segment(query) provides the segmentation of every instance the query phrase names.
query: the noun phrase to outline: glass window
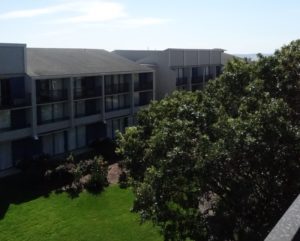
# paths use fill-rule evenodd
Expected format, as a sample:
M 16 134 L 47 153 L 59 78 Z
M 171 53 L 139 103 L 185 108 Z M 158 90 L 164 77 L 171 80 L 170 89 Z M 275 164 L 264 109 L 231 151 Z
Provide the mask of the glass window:
M 76 130 L 76 136 L 77 148 L 85 147 L 86 145 L 86 130 L 85 126 L 79 126 L 81 127 L 77 127 Z
M 75 110 L 76 112 L 75 111 L 76 116 L 81 116 L 85 115 L 85 105 L 84 101 L 77 101 L 79 102 L 75 102 Z
M 63 119 L 64 117 L 64 108 L 63 104 L 53 104 L 53 119 L 56 120 Z
M 53 134 L 54 142 L 54 154 L 60 154 L 64 152 L 65 150 L 65 145 L 64 140 L 65 140 L 64 136 L 64 132 L 59 132 L 61 133 L 57 133 Z
M 0 129 L 3 129 L 10 128 L 11 124 L 11 120 L 10 111 L 8 110 L 3 110 L 1 111 L 0 112 Z
M 119 99 L 117 95 L 116 95 L 114 96 L 113 97 L 113 108 L 114 110 L 119 109 Z
M 41 117 L 41 123 L 50 122 L 52 121 L 52 105 L 45 105 L 40 107 Z
M 106 111 L 108 111 L 112 110 L 113 105 L 111 104 L 113 103 L 112 96 L 107 96 L 105 99 L 105 107 Z

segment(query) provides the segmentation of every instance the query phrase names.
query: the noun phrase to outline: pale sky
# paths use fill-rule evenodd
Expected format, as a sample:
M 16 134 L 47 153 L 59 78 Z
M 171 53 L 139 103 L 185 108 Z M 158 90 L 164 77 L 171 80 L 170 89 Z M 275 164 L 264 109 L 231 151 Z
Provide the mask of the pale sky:
M 147 49 L 186 48 L 221 48 L 226 49 L 228 53 L 270 53 L 293 40 L 300 38 L 300 0 L 294 0 L 168 0 L 153 0 L 149 1 L 135 0 L 0 0 L 0 26 L 1 32 L 0 43 L 25 43 L 30 47 L 59 47 L 82 48 L 96 48 L 109 50 L 120 49 Z

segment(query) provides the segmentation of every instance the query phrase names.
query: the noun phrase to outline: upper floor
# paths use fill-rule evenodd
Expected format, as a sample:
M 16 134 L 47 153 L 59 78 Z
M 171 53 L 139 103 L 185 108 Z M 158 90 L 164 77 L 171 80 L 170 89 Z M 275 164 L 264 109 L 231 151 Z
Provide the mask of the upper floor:
M 6 54 L 11 54 L 16 58 L 24 58 L 24 68 L 18 73 L 12 69 L 11 73 L 2 71 L 0 66 L 0 141 L 15 138 L 22 138 L 30 135 L 35 136 L 42 133 L 100 121 L 126 115 L 133 115 L 141 107 L 149 104 L 151 100 L 155 98 L 155 75 L 153 70 L 103 50 L 63 49 L 27 49 L 24 45 L 25 55 L 14 55 L 15 48 L 20 49 L 20 45 L 10 45 L 6 47 L 11 49 L 10 53 L 7 49 Z M 0 61 L 7 61 L 0 54 Z

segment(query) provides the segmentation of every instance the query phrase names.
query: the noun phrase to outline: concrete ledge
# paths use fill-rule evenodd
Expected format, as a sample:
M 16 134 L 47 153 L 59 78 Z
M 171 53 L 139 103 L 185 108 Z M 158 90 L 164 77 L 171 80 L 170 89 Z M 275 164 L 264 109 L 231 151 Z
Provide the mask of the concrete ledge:
M 296 199 L 281 218 L 273 229 L 266 238 L 265 241 L 299 241 L 300 239 L 300 194 Z

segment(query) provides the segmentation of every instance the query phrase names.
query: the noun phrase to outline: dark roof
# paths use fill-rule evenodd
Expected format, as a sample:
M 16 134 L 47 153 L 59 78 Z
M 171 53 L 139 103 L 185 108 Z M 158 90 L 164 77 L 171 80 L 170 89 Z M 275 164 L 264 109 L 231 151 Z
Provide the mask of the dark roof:
M 104 50 L 94 49 L 71 49 L 27 48 L 27 74 L 30 76 L 53 76 L 93 74 L 98 74 L 128 72 L 148 72 L 153 70 L 140 65 L 113 53 Z

